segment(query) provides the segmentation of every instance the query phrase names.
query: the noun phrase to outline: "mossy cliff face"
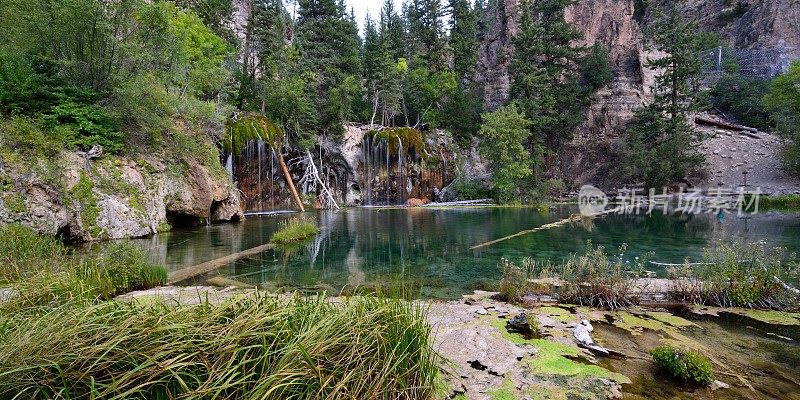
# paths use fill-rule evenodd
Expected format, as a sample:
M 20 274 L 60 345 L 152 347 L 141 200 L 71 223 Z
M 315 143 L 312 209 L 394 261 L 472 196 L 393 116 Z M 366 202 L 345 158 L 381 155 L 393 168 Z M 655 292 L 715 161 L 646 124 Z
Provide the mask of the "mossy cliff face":
M 20 222 L 44 234 L 53 235 L 60 234 L 73 241 L 87 241 L 145 236 L 179 226 L 222 221 L 235 221 L 243 218 L 239 195 L 222 167 L 211 162 L 204 163 L 186 157 L 167 160 L 165 156 L 143 155 L 133 157 L 104 155 L 88 162 L 78 152 L 61 152 L 48 157 L 26 157 L 7 149 L 1 149 L 0 180 L 0 223 Z

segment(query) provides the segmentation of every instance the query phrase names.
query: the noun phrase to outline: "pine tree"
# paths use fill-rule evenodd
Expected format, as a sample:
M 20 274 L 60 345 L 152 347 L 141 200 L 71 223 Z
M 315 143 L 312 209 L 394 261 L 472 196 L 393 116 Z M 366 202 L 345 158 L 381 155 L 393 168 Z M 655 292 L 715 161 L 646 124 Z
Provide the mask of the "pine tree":
M 401 58 L 405 58 L 405 33 L 402 19 L 395 9 L 393 0 L 385 0 L 381 11 L 380 20 L 380 38 L 382 42 L 382 46 L 389 52 L 391 59 L 395 62 Z
M 584 49 L 571 44 L 581 38 L 581 34 L 564 20 L 565 7 L 574 4 L 574 0 L 525 0 L 522 4 L 522 15 L 517 36 L 513 39 L 514 51 L 509 69 L 513 79 L 511 97 L 516 100 L 525 114 L 532 122 L 533 137 L 545 141 L 550 149 L 557 150 L 563 141 L 570 139 L 573 129 L 583 121 L 582 111 L 588 100 L 588 93 L 582 89 L 579 83 L 578 68 Z
M 662 71 L 656 78 L 653 103 L 637 111 L 624 137 L 623 150 L 623 171 L 628 178 L 642 179 L 647 187 L 656 188 L 683 178 L 703 162 L 703 158 L 694 147 L 699 137 L 687 121 L 687 114 L 696 108 L 696 78 L 699 71 L 699 34 L 694 24 L 684 19 L 674 5 L 669 5 L 667 10 L 656 10 L 650 27 L 647 32 L 650 39 L 649 49 L 664 52 L 664 57 L 648 61 L 648 67 Z
M 342 0 L 298 0 L 297 40 L 307 71 L 316 75 L 317 97 L 315 101 L 322 126 L 324 132 L 338 133 L 342 131 L 341 122 L 354 115 L 354 103 L 361 97 L 359 84 L 360 66 L 359 49 L 361 45 L 357 27 L 352 15 L 347 14 Z
M 460 82 L 464 83 L 473 80 L 477 61 L 477 15 L 475 11 L 471 9 L 468 0 L 450 0 L 451 19 L 450 32 L 450 45 L 453 55 L 453 68 L 459 78 Z

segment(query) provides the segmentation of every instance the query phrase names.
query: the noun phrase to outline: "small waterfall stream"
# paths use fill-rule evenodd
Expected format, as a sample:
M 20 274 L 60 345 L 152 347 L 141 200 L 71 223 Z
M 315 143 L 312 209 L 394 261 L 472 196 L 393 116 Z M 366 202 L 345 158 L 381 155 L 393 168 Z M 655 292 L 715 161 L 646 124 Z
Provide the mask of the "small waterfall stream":
M 337 143 L 324 145 L 311 150 L 321 179 L 334 195 L 339 204 L 346 204 L 344 200 L 350 190 L 356 190 L 355 198 L 360 200 L 350 205 L 376 206 L 381 205 L 402 205 L 412 198 L 434 201 L 440 189 L 450 182 L 447 177 L 454 175 L 447 169 L 453 165 L 452 160 L 438 158 L 448 154 L 447 150 L 433 149 L 429 152 L 436 157 L 423 157 L 416 148 L 407 143 L 398 135 L 385 139 L 366 132 L 363 136 L 353 161 L 347 161 L 344 156 L 344 146 Z M 275 211 L 295 208 L 278 164 L 275 151 L 264 141 L 255 140 L 247 143 L 239 155 L 224 154 L 225 168 L 237 183 L 247 211 Z M 300 149 L 284 148 L 284 155 L 296 185 L 305 172 L 303 158 L 307 151 Z M 314 194 L 322 188 L 312 184 L 304 187 L 306 193 Z

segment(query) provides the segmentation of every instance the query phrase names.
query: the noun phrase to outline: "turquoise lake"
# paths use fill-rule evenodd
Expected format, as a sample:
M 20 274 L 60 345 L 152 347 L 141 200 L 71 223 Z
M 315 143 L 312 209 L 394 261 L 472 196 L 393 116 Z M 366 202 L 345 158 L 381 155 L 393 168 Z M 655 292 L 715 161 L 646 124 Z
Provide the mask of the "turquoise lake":
M 562 206 L 544 213 L 532 208 L 378 209 L 361 208 L 306 213 L 315 216 L 321 232 L 316 238 L 292 249 L 267 251 L 257 256 L 243 259 L 181 284 L 203 284 L 209 277 L 218 275 L 270 289 L 339 290 L 344 287 L 369 285 L 409 276 L 419 281 L 421 297 L 455 298 L 474 289 L 491 288 L 502 276 L 497 262 L 503 257 L 518 263 L 526 257 L 557 262 L 585 249 L 587 241 L 604 246 L 608 254 L 617 254 L 619 246 L 628 244 L 623 259 L 632 262 L 650 252 L 650 260 L 665 263 L 701 260 L 704 247 L 717 239 L 750 241 L 765 240 L 769 246 L 781 246 L 792 252 L 800 252 L 800 214 L 768 212 L 740 218 L 735 214 L 726 214 L 724 220 L 710 214 L 690 215 L 608 215 L 586 224 L 579 223 L 523 235 L 479 250 L 469 250 L 472 246 L 565 218 L 576 211 L 574 207 Z M 212 225 L 162 234 L 134 241 L 147 250 L 152 260 L 175 270 L 221 257 L 266 243 L 284 220 L 293 215 L 253 216 L 238 224 Z M 667 272 L 661 267 L 653 265 L 647 268 L 662 276 Z

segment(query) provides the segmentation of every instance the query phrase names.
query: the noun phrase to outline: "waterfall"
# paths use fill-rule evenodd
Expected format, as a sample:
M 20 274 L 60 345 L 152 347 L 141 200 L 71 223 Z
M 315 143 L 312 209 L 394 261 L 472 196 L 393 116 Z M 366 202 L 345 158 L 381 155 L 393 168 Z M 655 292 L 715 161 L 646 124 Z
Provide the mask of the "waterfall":
M 230 177 L 233 179 L 233 154 L 229 151 L 226 158 L 225 166 L 225 170 L 226 169 Z
M 258 200 L 259 207 L 259 211 L 264 209 L 263 201 L 264 197 L 263 198 L 262 175 L 262 162 L 265 144 L 264 140 L 259 140 L 257 144 L 258 169 L 258 191 L 259 201 Z

